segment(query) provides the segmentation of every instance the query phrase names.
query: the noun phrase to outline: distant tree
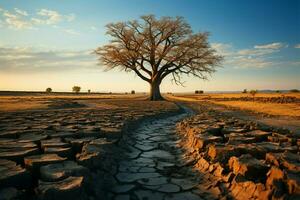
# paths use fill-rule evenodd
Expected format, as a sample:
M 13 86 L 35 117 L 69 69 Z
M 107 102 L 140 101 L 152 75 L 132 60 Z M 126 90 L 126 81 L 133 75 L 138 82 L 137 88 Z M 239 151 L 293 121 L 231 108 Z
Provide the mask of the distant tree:
M 298 93 L 300 91 L 297 89 L 291 89 L 290 92 L 293 93 Z
M 91 92 L 91 90 L 89 88 L 88 91 L 89 95 Z
M 247 89 L 245 89 L 241 92 L 243 93 L 247 93 Z
M 133 90 L 132 89 L 131 94 L 135 94 L 135 90 Z
M 202 32 L 194 33 L 188 23 L 181 17 L 171 18 L 173 17 L 163 17 L 159 19 L 152 15 L 143 16 L 138 20 L 123 22 L 112 23 L 107 25 L 107 34 L 112 37 L 109 44 L 103 46 L 98 48 L 93 52 L 99 56 L 100 64 L 108 70 L 118 68 L 127 72 L 132 71 L 139 77 L 150 84 L 150 100 L 163 100 L 160 91 L 160 85 L 164 77 L 171 76 L 176 84 L 183 84 L 181 79 L 183 74 L 192 75 L 201 79 L 207 79 L 208 75 L 216 71 L 216 68 L 223 58 L 216 54 L 216 50 L 212 48 L 208 41 L 208 32 Z
M 256 90 L 250 90 L 250 92 L 249 92 L 252 96 L 253 98 L 253 102 L 254 100 L 255 95 L 259 92 Z
M 46 87 L 46 92 L 49 93 L 53 92 L 52 91 L 52 88 L 48 87 L 47 89 Z
M 281 93 L 281 91 L 279 90 L 274 91 L 277 93 Z
M 202 90 L 195 90 L 195 94 L 203 94 L 205 92 Z
M 77 94 L 80 92 L 81 88 L 80 86 L 73 86 L 72 91 L 76 93 Z

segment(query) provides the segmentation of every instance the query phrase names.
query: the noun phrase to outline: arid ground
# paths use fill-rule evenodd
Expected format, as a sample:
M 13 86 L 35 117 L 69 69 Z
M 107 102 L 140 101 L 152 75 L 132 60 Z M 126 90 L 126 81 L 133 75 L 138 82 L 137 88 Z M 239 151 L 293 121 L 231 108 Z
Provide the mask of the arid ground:
M 296 93 L 272 94 L 257 94 L 253 97 L 248 94 L 199 94 L 195 95 L 169 94 L 164 97 L 169 101 L 147 101 L 144 94 L 125 95 L 121 94 L 79 94 L 12 93 L 0 95 L 0 199 L 75 199 L 154 200 L 184 199 L 188 200 L 217 199 L 300 199 L 300 161 L 299 156 L 300 134 L 300 95 Z

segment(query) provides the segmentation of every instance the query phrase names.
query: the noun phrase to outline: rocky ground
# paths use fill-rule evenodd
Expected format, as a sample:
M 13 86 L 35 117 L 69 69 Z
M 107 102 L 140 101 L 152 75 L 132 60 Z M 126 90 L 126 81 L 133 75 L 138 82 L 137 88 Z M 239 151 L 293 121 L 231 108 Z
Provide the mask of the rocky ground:
M 68 106 L 73 108 L 67 110 L 63 104 L 62 109 L 55 105 L 55 109 L 34 110 L 19 112 L 2 112 L 0 116 L 0 199 L 61 199 L 65 198 L 82 199 L 105 199 L 101 190 L 105 182 L 107 174 L 113 172 L 117 165 L 115 161 L 124 153 L 117 148 L 123 135 L 136 127 L 141 121 L 155 117 L 158 118 L 180 111 L 175 104 L 167 102 L 149 102 L 129 100 L 110 100 L 105 102 L 106 107 L 98 107 L 76 106 Z
M 230 117 L 205 105 L 193 105 L 194 109 L 198 111 L 198 114 L 179 123 L 177 128 L 182 137 L 181 146 L 186 149 L 194 163 L 194 167 L 201 174 L 208 177 L 211 181 L 207 183 L 205 189 L 219 198 L 248 199 L 300 199 L 300 161 L 299 152 L 300 138 L 288 130 L 277 129 L 261 124 L 249 121 L 245 121 L 235 117 Z
M 299 147 L 300 139 L 288 130 L 275 129 L 268 126 L 247 121 L 226 115 L 205 105 L 189 104 L 177 106 L 170 102 L 149 102 L 130 100 L 102 100 L 107 103 L 97 107 L 93 104 L 81 104 L 66 102 L 69 106 L 61 106 L 61 102 L 47 110 L 1 113 L 0 122 L 0 199 L 81 199 L 85 200 L 102 199 L 125 200 L 163 200 L 176 199 L 180 200 L 223 199 L 299 199 L 299 170 L 300 166 L 299 153 Z

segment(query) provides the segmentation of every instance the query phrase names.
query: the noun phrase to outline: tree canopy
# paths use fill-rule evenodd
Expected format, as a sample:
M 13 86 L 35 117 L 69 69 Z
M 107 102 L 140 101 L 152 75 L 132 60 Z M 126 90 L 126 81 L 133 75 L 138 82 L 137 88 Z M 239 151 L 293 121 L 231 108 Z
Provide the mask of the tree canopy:
M 209 74 L 215 72 L 215 69 L 222 59 L 208 43 L 208 32 L 203 32 L 193 33 L 189 24 L 181 17 L 163 17 L 159 19 L 152 15 L 143 16 L 138 20 L 123 22 L 112 23 L 107 25 L 107 34 L 112 38 L 109 43 L 96 49 L 95 52 L 99 57 L 100 64 L 105 66 L 107 70 L 118 68 L 125 71 L 132 71 L 142 79 L 151 84 L 150 99 L 154 100 L 158 100 L 162 98 L 160 94 L 159 87 L 162 80 L 169 75 L 172 76 L 172 80 L 177 84 L 182 84 L 182 74 L 186 74 L 195 76 L 201 79 L 207 79 Z

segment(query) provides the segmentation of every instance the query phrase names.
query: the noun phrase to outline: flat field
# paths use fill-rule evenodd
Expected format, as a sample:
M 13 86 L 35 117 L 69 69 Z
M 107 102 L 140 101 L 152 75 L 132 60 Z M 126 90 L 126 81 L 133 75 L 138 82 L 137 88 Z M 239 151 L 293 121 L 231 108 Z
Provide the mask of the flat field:
M 172 97 L 178 100 L 197 101 L 201 102 L 206 101 L 219 105 L 225 106 L 229 108 L 237 108 L 237 109 L 249 111 L 257 113 L 261 113 L 269 115 L 282 116 L 286 116 L 300 118 L 300 93 L 284 93 L 280 94 L 276 93 L 257 93 L 254 97 L 249 94 L 239 94 L 235 93 L 227 94 L 221 93 L 219 94 L 197 94 L 175 95 Z
M 147 98 L 144 94 L 111 94 L 67 94 L 69 95 L 63 94 L 57 94 L 53 93 L 52 95 L 40 93 L 36 94 L 18 93 L 16 94 L 10 94 L 12 95 L 5 94 L 0 96 L 0 111 L 13 111 L 32 110 L 36 110 L 53 108 L 57 108 L 59 109 L 76 107 L 75 103 L 72 107 L 72 103 L 77 102 L 78 104 L 77 106 L 81 105 L 84 106 L 95 106 L 102 107 L 108 104 L 102 102 L 102 100 L 108 99 L 111 100 L 131 100 L 129 99 L 142 100 Z

